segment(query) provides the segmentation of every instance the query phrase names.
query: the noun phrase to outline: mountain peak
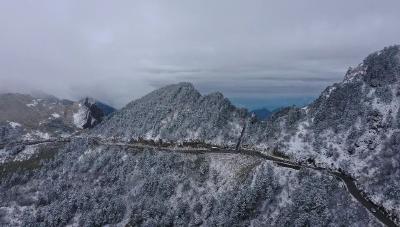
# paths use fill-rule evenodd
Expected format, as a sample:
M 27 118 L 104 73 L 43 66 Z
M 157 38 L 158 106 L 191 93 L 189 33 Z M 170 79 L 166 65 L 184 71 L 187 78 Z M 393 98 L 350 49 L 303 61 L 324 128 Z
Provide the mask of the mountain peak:
M 130 103 L 106 121 L 102 123 L 93 130 L 94 134 L 100 134 L 105 137 L 112 137 L 127 140 L 143 138 L 150 140 L 156 140 L 160 139 L 164 140 L 177 142 L 188 141 L 200 141 L 212 144 L 225 145 L 232 146 L 236 144 L 242 130 L 242 126 L 246 113 L 230 104 L 229 100 L 225 98 L 222 94 L 218 92 L 203 96 L 196 90 L 192 84 L 184 82 L 166 86 L 154 91 L 143 97 Z M 218 130 L 214 129 L 218 124 Z
M 88 97 L 85 97 L 78 101 L 81 103 L 85 105 L 92 105 L 96 103 L 96 100 L 93 98 L 86 96 Z
M 180 83 L 169 85 L 168 85 L 157 90 L 155 91 L 168 91 L 172 93 L 182 93 L 187 95 L 188 94 L 199 94 L 199 93 L 191 83 L 187 82 L 180 82 Z
M 177 86 L 181 87 L 185 87 L 193 89 L 195 89 L 192 83 L 188 82 L 180 82 L 176 84 Z
M 154 91 L 165 90 L 182 90 L 193 91 L 197 91 L 193 85 L 194 84 L 192 84 L 188 82 L 179 82 L 179 83 L 167 85 L 156 90 Z
M 150 101 L 152 105 L 158 105 L 167 103 L 172 104 L 193 103 L 202 96 L 194 87 L 191 83 L 185 82 L 180 82 L 182 83 L 173 84 L 165 86 L 153 91 L 146 95 L 140 98 L 129 103 L 125 108 L 134 108 L 139 105 L 148 105 Z

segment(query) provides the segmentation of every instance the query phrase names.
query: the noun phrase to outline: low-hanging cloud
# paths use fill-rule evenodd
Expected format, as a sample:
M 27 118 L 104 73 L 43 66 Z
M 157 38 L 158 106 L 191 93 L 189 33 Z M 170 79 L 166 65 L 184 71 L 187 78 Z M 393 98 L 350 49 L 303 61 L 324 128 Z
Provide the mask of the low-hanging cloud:
M 76 0 L 44 1 L 23 0 L 19 1 L 1 1 L 0 9 L 0 92 L 28 92 L 32 90 L 41 90 L 63 98 L 77 99 L 83 96 L 92 96 L 115 106 L 120 107 L 154 89 L 167 84 L 182 81 L 190 81 L 204 93 L 218 90 L 235 100 L 255 99 L 260 100 L 293 99 L 307 97 L 315 97 L 325 86 L 341 80 L 348 67 L 360 63 L 368 53 L 399 42 L 400 0 L 377 1 L 373 0 L 335 1 L 304 0 L 294 1 L 274 1 L 256 0 L 250 1 L 228 0 L 215 1 L 211 0 L 193 1 L 174 0 L 168 1 L 80 1 Z

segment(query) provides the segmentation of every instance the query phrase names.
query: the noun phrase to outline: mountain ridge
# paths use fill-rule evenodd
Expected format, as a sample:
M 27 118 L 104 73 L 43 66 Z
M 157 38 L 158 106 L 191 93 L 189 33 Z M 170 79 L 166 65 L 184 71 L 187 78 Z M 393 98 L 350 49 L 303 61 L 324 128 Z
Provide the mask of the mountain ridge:
M 374 202 L 383 206 L 396 216 L 400 218 L 400 201 L 398 200 L 400 180 L 398 177 L 400 160 L 399 144 L 400 132 L 399 124 L 400 120 L 400 98 L 399 94 L 400 82 L 400 46 L 391 46 L 370 55 L 358 66 L 348 71 L 343 81 L 330 86 L 324 90 L 319 98 L 305 108 L 292 108 L 285 114 L 277 118 L 273 117 L 265 123 L 259 122 L 248 125 L 244 134 L 242 143 L 244 147 L 255 149 L 265 152 L 278 152 L 300 162 L 310 161 L 315 165 L 340 170 L 355 178 L 362 189 Z M 371 170 L 375 168 L 381 171 L 375 172 Z
M 66 137 L 83 129 L 92 127 L 102 121 L 105 116 L 102 109 L 97 106 L 99 102 L 92 99 L 86 98 L 76 102 L 64 99 L 59 99 L 53 96 L 42 93 L 37 97 L 29 94 L 11 93 L 0 94 L 0 124 L 3 132 L 2 135 L 13 132 L 15 138 L 31 140 L 44 139 L 48 139 L 54 137 Z M 8 141 L 11 139 L 1 136 L 0 142 Z M 101 108 L 111 108 L 104 104 Z M 112 112 L 114 108 L 107 110 Z
M 93 129 L 91 134 L 103 137 L 113 137 L 127 141 L 142 138 L 150 140 L 162 140 L 179 142 L 190 141 L 194 141 L 226 146 L 234 146 L 239 138 L 242 130 L 245 119 L 248 114 L 246 110 L 237 108 L 226 98 L 221 93 L 217 92 L 202 96 L 192 84 L 185 82 L 164 87 L 150 93 L 128 104 L 114 115 Z
M 237 108 L 219 92 L 202 95 L 189 83 L 179 83 L 161 88 L 131 102 L 95 126 L 65 140 L 41 141 L 34 143 L 9 143 L 0 148 L 0 191 L 5 193 L 4 199 L 0 201 L 0 221 L 10 225 L 45 226 L 66 225 L 86 226 L 99 225 L 135 226 L 156 225 L 216 225 L 328 226 L 332 225 L 383 226 L 373 211 L 377 207 L 389 224 L 400 223 L 400 149 L 400 83 L 400 46 L 392 46 L 370 55 L 358 66 L 349 70 L 342 81 L 327 87 L 314 102 L 303 108 L 291 107 L 283 108 L 273 114 L 265 121 L 258 120 L 246 110 Z M 335 173 L 351 181 L 357 196 L 362 194 L 364 202 L 372 201 L 374 206 L 368 208 L 349 194 L 349 189 L 336 177 Z M 7 122 L 7 128 L 0 134 L 10 138 L 18 137 L 11 129 L 20 129 L 17 122 Z M 41 105 L 41 100 L 30 103 L 22 103 L 27 107 Z M 170 142 L 172 150 L 160 143 L 145 143 L 155 141 Z M 204 148 L 193 146 L 197 141 L 210 146 Z M 271 162 L 268 158 L 261 160 L 258 156 L 271 157 L 279 162 Z M 84 100 L 80 105 L 93 104 L 92 100 Z M 188 142 L 186 147 L 177 144 Z M 74 105 L 65 100 L 66 105 Z
M 312 165 L 325 167 L 343 172 L 353 177 L 372 201 L 384 207 L 394 216 L 400 217 L 400 202 L 396 199 L 400 192 L 396 185 L 400 185 L 400 180 L 397 176 L 400 171 L 400 154 L 398 150 L 400 138 L 400 97 L 400 53 L 399 46 L 390 46 L 367 56 L 361 64 L 347 71 L 342 81 L 327 87 L 314 102 L 304 108 L 288 107 L 275 113 L 265 122 L 257 120 L 244 110 L 243 114 L 230 115 L 239 111 L 220 93 L 203 96 L 187 82 L 164 87 L 128 104 L 121 115 L 118 113 L 94 129 L 96 135 L 127 141 L 140 138 L 147 140 L 165 140 L 179 143 L 183 141 L 199 141 L 213 145 L 233 147 L 236 143 L 239 149 L 255 149 L 261 152 L 281 154 L 299 162 L 306 162 Z M 201 123 L 217 121 L 221 118 L 234 120 L 222 121 L 207 127 L 201 127 Z M 203 102 L 210 104 L 199 109 L 197 104 Z M 371 168 L 377 168 L 385 171 L 372 173 Z M 132 124 L 131 119 L 141 119 L 139 123 Z M 159 115 L 157 111 L 164 111 L 168 109 L 167 113 Z M 195 114 L 200 110 L 205 111 L 199 116 Z M 197 129 L 202 130 L 202 134 L 196 134 Z M 152 106 L 143 112 L 144 106 Z M 231 123 L 236 124 L 234 128 L 230 127 Z M 187 122 L 197 122 L 194 125 Z M 157 112 L 157 116 L 150 114 Z M 99 132 L 106 132 L 103 136 Z M 221 100 L 226 100 L 224 105 Z M 215 133 L 216 128 L 219 132 Z

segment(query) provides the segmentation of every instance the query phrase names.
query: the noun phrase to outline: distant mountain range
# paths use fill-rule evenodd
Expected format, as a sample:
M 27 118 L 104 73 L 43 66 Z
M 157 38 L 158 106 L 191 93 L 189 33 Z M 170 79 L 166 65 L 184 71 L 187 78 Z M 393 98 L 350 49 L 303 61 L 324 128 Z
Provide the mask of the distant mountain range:
M 68 100 L 61 100 L 53 96 L 41 94 L 38 98 L 31 95 L 12 93 L 0 94 L 0 127 L 1 131 L 6 131 L 9 133 L 1 133 L 0 142 L 8 141 L 13 138 L 20 138 L 28 140 L 47 139 L 55 137 L 67 137 L 81 129 L 91 128 L 102 121 L 105 116 L 115 111 L 115 109 L 94 99 L 86 98 L 76 102 Z M 13 136 L 7 139 L 11 133 Z M 17 137 L 13 134 L 21 134 Z
M 391 46 L 370 55 L 360 64 L 347 72 L 343 80 L 326 88 L 314 102 L 302 108 L 286 107 L 271 113 L 266 109 L 252 112 L 235 106 L 219 92 L 202 96 L 191 83 L 179 83 L 160 88 L 114 112 L 106 118 L 108 108 L 91 99 L 86 99 L 76 102 L 54 99 L 38 99 L 27 95 L 7 94 L 0 97 L 0 190 L 3 195 L 0 201 L 0 223 L 7 226 L 100 226 L 104 225 L 127 226 L 360 226 L 397 226 L 400 222 L 400 46 Z
M 259 109 L 255 109 L 250 112 L 253 113 L 254 113 L 258 120 L 266 120 L 270 115 L 271 117 L 272 112 L 266 108 L 261 108 Z

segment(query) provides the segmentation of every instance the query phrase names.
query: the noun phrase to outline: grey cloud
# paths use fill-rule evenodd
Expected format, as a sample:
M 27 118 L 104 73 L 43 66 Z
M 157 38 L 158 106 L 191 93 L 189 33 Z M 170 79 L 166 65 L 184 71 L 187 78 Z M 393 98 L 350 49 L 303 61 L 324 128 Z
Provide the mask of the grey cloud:
M 348 67 L 358 64 L 365 56 L 371 52 L 399 42 L 400 0 L 377 1 L 373 0 L 335 1 L 304 0 L 296 1 L 275 1 L 255 0 L 251 1 L 229 0 L 214 1 L 210 0 L 198 1 L 173 0 L 169 1 L 104 1 L 52 0 L 36 1 L 23 0 L 19 1 L 1 1 L 0 6 L 0 91 L 12 91 L 25 92 L 38 89 L 61 97 L 76 99 L 86 95 L 94 96 L 118 107 L 160 86 L 180 81 L 192 81 L 202 92 L 221 91 L 229 97 L 236 99 L 253 97 L 268 100 L 274 99 L 316 96 L 324 87 L 341 79 Z

